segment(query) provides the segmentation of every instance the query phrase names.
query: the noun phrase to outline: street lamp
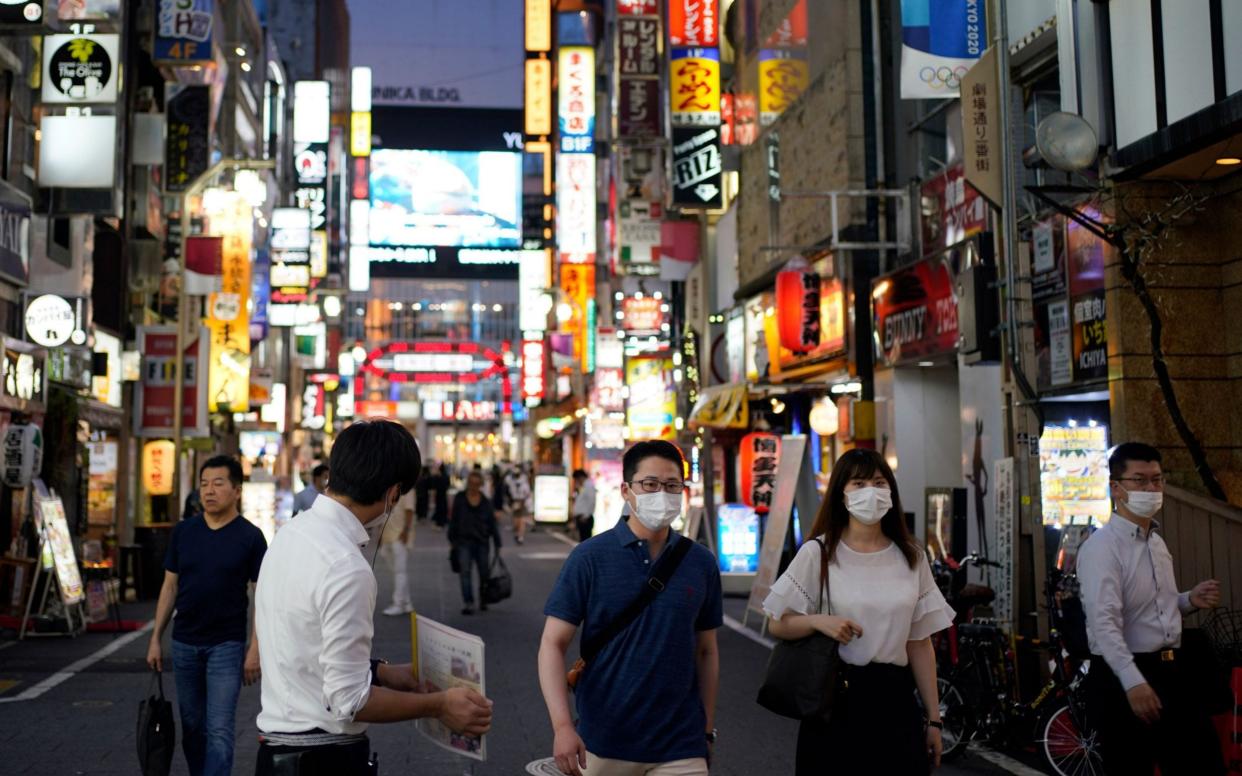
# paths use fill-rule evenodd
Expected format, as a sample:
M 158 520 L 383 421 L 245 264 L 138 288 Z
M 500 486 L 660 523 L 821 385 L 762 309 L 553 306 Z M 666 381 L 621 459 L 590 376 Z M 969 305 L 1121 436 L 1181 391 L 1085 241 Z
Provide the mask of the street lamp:
M 191 199 L 201 194 L 213 180 L 226 170 L 247 171 L 274 170 L 276 165 L 275 160 L 232 159 L 218 161 L 197 177 L 181 195 L 180 210 L 181 231 L 179 264 L 182 289 L 178 299 L 178 307 L 176 337 L 176 350 L 174 358 L 173 427 L 173 440 L 176 452 L 173 458 L 173 489 L 170 513 L 175 520 L 180 518 L 181 501 L 180 478 L 180 467 L 183 442 L 184 378 L 183 380 L 187 308 L 187 296 L 184 285 L 186 271 L 187 247 L 191 229 L 191 219 L 189 209 Z M 200 369 L 210 366 L 199 364 Z

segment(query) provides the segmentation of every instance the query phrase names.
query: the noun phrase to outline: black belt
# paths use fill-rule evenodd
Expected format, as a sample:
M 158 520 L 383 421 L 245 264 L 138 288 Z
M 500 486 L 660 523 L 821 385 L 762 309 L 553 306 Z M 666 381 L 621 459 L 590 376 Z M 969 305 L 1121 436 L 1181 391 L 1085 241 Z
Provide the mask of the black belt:
M 254 776 L 378 776 L 378 758 L 370 754 L 369 741 L 365 739 L 346 743 L 301 746 L 275 743 L 263 739 L 258 754 Z

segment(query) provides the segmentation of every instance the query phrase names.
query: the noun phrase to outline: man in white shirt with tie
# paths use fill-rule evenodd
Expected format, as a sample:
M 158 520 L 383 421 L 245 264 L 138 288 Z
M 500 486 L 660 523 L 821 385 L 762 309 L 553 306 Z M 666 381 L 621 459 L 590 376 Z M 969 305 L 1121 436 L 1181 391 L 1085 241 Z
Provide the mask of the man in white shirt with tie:
M 256 595 L 256 622 L 262 671 L 262 708 L 257 720 L 261 743 L 255 776 L 294 776 L 316 774 L 367 776 L 378 773 L 365 732 L 369 723 L 436 718 L 456 732 L 477 736 L 491 728 L 491 702 L 475 692 L 459 688 L 433 693 L 422 693 L 409 665 L 389 665 L 371 657 L 376 587 L 372 556 L 364 556 L 363 547 L 378 547 L 378 535 L 403 493 L 412 489 L 421 468 L 421 456 L 412 435 L 400 424 L 380 420 L 354 423 L 338 436 L 330 456 L 331 483 L 310 509 L 286 525 L 274 539 L 260 573 Z
M 1188 592 L 1177 592 L 1172 558 L 1154 519 L 1162 506 L 1164 482 L 1160 452 L 1144 443 L 1126 443 L 1115 448 L 1109 458 L 1111 494 L 1116 509 L 1108 524 L 1093 534 L 1080 548 L 1077 565 L 1092 657 L 1087 683 L 1088 715 L 1100 738 L 1106 773 L 1128 776 L 1150 776 L 1158 763 L 1162 776 L 1215 776 L 1225 773 L 1219 741 L 1180 651 L 1184 615 L 1220 605 L 1220 584 L 1214 580 L 1201 582 Z

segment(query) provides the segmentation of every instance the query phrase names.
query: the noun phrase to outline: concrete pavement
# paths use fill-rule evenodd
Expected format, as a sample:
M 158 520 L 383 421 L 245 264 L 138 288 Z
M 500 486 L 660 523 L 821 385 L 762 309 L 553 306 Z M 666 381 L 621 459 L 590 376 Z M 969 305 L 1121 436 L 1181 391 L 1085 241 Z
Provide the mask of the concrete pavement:
M 516 546 L 506 531 L 504 556 L 514 577 L 514 598 L 471 617 L 461 615 L 459 584 L 447 564 L 447 543 L 442 532 L 420 524 L 411 561 L 412 598 L 419 613 L 485 638 L 487 694 L 495 701 L 495 727 L 489 739 L 489 761 L 470 768 L 464 760 L 427 742 L 410 724 L 375 725 L 370 728 L 373 749 L 380 753 L 381 773 L 450 776 L 464 773 L 511 776 L 531 772 L 527 765 L 550 756 L 552 734 L 537 683 L 536 656 L 543 620 L 542 605 L 571 546 L 544 531 L 531 535 L 524 547 Z M 136 772 L 134 733 L 137 705 L 149 687 L 144 660 L 147 635 L 132 637 L 90 634 L 77 638 L 0 643 L 0 772 L 7 774 L 130 776 Z M 713 774 L 721 776 L 792 774 L 797 723 L 765 712 L 754 701 L 769 649 L 727 628 L 720 635 L 722 677 L 717 724 L 721 732 Z M 255 720 L 259 705 L 258 688 L 242 689 L 237 720 L 235 774 L 251 774 L 257 746 Z M 377 615 L 374 654 L 396 663 L 409 661 L 409 618 Z M 938 774 L 1002 774 L 1007 772 L 971 755 Z M 383 553 L 377 563 L 380 610 L 390 602 L 392 580 Z M 126 618 L 150 619 L 153 603 L 126 605 Z M 187 774 L 183 759 L 178 755 L 172 773 Z M 167 676 L 164 690 L 174 697 L 173 677 Z M 738 602 L 730 600 L 727 609 L 737 611 Z

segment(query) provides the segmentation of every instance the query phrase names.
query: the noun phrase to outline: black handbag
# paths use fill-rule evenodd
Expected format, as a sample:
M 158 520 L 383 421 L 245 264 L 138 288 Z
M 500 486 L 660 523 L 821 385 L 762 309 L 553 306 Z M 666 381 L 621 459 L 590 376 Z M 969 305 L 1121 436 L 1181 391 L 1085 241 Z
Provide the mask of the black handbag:
M 151 682 L 158 687 L 158 695 L 150 695 L 139 703 L 136 740 L 141 776 L 168 776 L 176 748 L 176 738 L 173 706 L 165 697 L 162 685 L 162 674 L 156 671 Z
M 483 603 L 490 605 L 508 599 L 512 594 L 512 578 L 497 549 L 489 571 L 489 576 L 482 588 L 481 595 Z
M 449 560 L 451 571 L 456 574 L 461 574 L 461 567 L 460 560 L 457 553 L 457 548 L 455 545 L 450 547 L 449 556 Z
M 839 654 L 839 642 L 819 632 L 802 639 L 789 641 L 779 639 L 772 651 L 757 701 L 763 707 L 779 715 L 801 720 L 816 718 L 825 722 L 830 718 L 842 670 Z M 818 612 L 822 612 L 824 607 L 824 592 L 828 585 L 828 553 L 822 541 L 815 539 L 821 550 L 821 582 Z M 831 598 L 829 593 L 828 608 L 831 615 Z

